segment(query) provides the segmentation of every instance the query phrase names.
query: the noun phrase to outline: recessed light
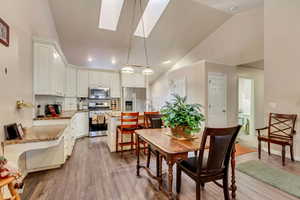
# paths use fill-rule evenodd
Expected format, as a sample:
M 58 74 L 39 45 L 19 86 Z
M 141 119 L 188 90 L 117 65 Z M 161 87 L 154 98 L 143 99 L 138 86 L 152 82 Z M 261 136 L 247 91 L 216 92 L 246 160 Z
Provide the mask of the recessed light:
M 171 60 L 166 60 L 168 61 L 164 61 L 163 64 L 167 64 L 171 63 Z
M 113 63 L 111 64 L 116 64 L 116 60 L 113 58 L 111 62 Z
M 231 12 L 234 12 L 238 10 L 238 6 L 232 6 L 230 9 Z
M 58 53 L 54 52 L 56 53 L 53 53 L 53 56 L 56 60 L 59 56 Z
M 161 16 L 168 5 L 170 1 L 171 0 L 149 0 L 147 5 L 142 16 L 134 35 L 147 38 L 150 34 L 152 30 L 158 21 Z M 144 22 L 145 35 L 144 37 L 143 30 L 143 26 L 142 19 Z
M 90 57 L 88 57 L 88 62 L 92 62 L 94 60 Z

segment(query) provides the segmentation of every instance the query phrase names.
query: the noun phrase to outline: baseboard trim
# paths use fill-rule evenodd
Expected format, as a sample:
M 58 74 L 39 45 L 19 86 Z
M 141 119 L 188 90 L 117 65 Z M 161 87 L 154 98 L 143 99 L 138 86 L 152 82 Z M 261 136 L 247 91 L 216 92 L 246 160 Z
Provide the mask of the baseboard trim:
M 276 155 L 281 156 L 281 151 L 279 151 L 271 149 L 271 154 L 275 154 Z M 287 147 L 288 151 L 286 153 L 286 158 L 287 158 L 291 159 L 290 154 L 290 152 L 288 148 Z M 295 161 L 300 161 L 300 157 L 294 156 Z M 266 148 L 262 148 L 263 151 L 268 152 L 268 149 Z

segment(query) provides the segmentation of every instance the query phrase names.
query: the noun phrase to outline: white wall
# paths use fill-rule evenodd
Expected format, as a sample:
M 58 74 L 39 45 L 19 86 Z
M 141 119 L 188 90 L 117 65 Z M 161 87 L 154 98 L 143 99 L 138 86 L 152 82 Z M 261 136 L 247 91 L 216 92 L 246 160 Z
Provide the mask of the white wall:
M 201 61 L 191 65 L 177 70 L 169 71 L 159 78 L 160 79 L 150 86 L 151 90 L 151 97 L 154 110 L 159 110 L 161 106 L 163 106 L 168 99 L 168 95 L 170 87 L 169 86 L 169 81 L 178 79 L 186 77 L 186 94 L 188 103 L 199 103 L 205 106 L 205 85 L 203 80 L 205 79 L 205 61 Z
M 265 16 L 265 27 L 264 31 L 265 37 L 264 45 L 265 63 L 265 102 L 266 116 L 269 112 L 288 113 L 293 113 L 298 114 L 298 120 L 296 129 L 297 133 L 295 137 L 295 156 L 300 160 L 300 121 L 299 117 L 300 111 L 300 80 L 299 76 L 300 72 L 300 61 L 299 57 L 300 47 L 300 25 L 299 21 L 300 17 L 300 0 L 294 0 L 285 1 L 279 0 L 265 0 L 264 12 Z
M 175 68 L 186 66 L 203 59 L 211 61 L 217 63 L 221 63 L 234 66 L 236 65 L 253 62 L 253 61 L 262 60 L 264 56 L 264 33 L 263 8 L 256 8 L 251 10 L 237 14 L 232 17 L 219 27 L 215 32 L 211 34 L 204 40 L 190 51 L 188 54 L 175 64 Z
M 24 109 L 19 111 L 15 109 L 17 100 L 23 99 L 27 102 L 33 102 L 32 69 L 33 71 L 32 60 L 32 36 L 36 36 L 58 41 L 58 38 L 47 0 L 28 0 L 24 1 L 14 0 L 1 0 L 0 13 L 0 17 L 9 24 L 11 35 L 10 33 L 11 42 L 8 48 L 0 44 L 0 140 L 3 140 L 3 125 L 9 123 L 20 122 L 27 126 L 32 126 L 32 109 Z M 6 67 L 8 70 L 8 75 L 4 73 Z
M 254 82 L 254 114 L 255 112 L 254 121 L 254 128 L 260 128 L 265 127 L 264 114 L 264 70 L 252 68 L 250 67 L 237 67 L 237 72 L 239 77 L 248 78 L 253 80 Z
M 188 103 L 199 103 L 203 105 L 205 114 L 207 115 L 207 109 L 208 101 L 207 97 L 208 91 L 208 73 L 211 72 L 226 73 L 228 81 L 227 86 L 227 100 L 228 104 L 227 113 L 228 126 L 232 126 L 237 124 L 237 92 L 237 78 L 236 67 L 232 66 L 223 65 L 205 61 L 200 61 L 189 66 L 187 66 L 174 70 L 172 70 L 163 75 L 160 79 L 153 84 L 151 86 L 152 101 L 157 109 L 164 104 L 167 99 L 169 88 L 169 80 L 183 78 L 181 77 L 186 77 L 186 94 Z

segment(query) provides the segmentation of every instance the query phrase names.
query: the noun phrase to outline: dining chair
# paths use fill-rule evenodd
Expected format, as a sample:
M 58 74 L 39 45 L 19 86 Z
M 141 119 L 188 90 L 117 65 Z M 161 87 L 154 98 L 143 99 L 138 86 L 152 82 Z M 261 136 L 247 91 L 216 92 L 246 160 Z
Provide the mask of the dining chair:
M 162 115 L 160 114 L 149 114 L 148 117 L 150 122 L 150 126 L 153 130 L 154 129 L 162 128 L 163 123 L 162 122 Z M 148 145 L 148 149 L 147 160 L 146 166 L 149 168 L 150 167 L 151 155 L 152 154 L 154 154 L 156 157 L 156 162 L 157 176 L 159 176 L 159 164 L 160 166 L 159 152 L 150 147 L 152 146 L 150 145 Z
M 134 140 L 134 131 L 138 128 L 139 112 L 135 112 L 127 113 L 122 112 L 120 120 L 122 124 L 117 127 L 116 142 L 116 151 L 119 152 L 118 148 L 120 145 L 121 149 L 121 156 L 123 156 L 123 147 L 126 146 L 130 146 L 130 151 L 132 151 L 135 143 Z M 125 135 L 130 136 L 130 141 L 124 141 L 124 137 Z M 119 142 L 119 138 L 120 136 L 120 140 Z
M 150 128 L 151 124 L 150 117 L 152 115 L 157 115 L 160 113 L 157 111 L 153 112 L 144 112 L 144 121 L 143 128 Z
M 185 173 L 196 182 L 196 200 L 200 200 L 201 196 L 201 191 L 200 187 L 209 182 L 213 182 L 219 186 L 222 185 L 217 182 L 217 180 L 222 180 L 223 182 L 222 186 L 225 200 L 229 200 L 228 171 L 230 160 L 231 155 L 235 141 L 241 127 L 239 124 L 239 126 L 227 128 L 205 128 L 200 146 L 199 155 L 195 157 L 188 158 L 187 160 L 183 160 L 177 163 L 177 169 L 176 190 L 179 194 L 181 190 L 181 176 L 183 171 Z M 206 144 L 208 140 L 208 146 Z M 209 151 L 205 151 L 206 148 Z M 205 147 L 209 146 L 208 149 Z
M 270 155 L 271 154 L 270 147 L 270 143 L 280 145 L 282 146 L 282 164 L 284 167 L 285 163 L 285 147 L 288 146 L 290 147 L 290 152 L 291 160 L 294 161 L 293 138 L 296 132 L 295 130 L 294 130 L 297 117 L 297 115 L 295 114 L 282 114 L 270 113 L 269 116 L 269 125 L 266 127 L 258 129 L 256 129 L 258 132 L 258 156 L 260 160 L 261 158 L 261 142 L 267 142 L 268 144 L 268 154 Z M 267 130 L 267 135 L 260 132 L 263 130 Z

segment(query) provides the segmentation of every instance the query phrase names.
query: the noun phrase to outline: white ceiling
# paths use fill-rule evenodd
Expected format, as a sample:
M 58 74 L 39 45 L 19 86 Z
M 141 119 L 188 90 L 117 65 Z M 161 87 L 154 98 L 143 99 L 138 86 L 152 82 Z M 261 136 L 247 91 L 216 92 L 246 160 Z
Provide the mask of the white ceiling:
M 234 14 L 238 13 L 254 8 L 261 6 L 264 2 L 264 0 L 194 0 L 194 1 L 202 3 L 210 7 L 223 11 L 227 13 Z
M 125 0 L 121 13 L 117 29 L 117 31 L 111 31 L 98 28 L 99 22 L 101 0 L 49 0 L 56 26 L 62 48 L 69 63 L 75 65 L 90 68 L 111 69 L 115 70 L 120 69 L 123 64 L 126 64 L 127 50 L 129 45 L 130 25 L 131 14 L 132 14 L 133 0 Z M 156 72 L 151 76 L 151 80 L 156 79 L 159 75 L 167 70 L 180 59 L 228 19 L 232 15 L 200 3 L 201 0 L 171 0 L 168 6 L 149 36 L 147 40 L 150 64 Z M 145 60 L 143 50 L 143 38 L 134 36 L 132 55 L 130 62 L 132 64 L 145 65 Z M 139 18 L 135 19 L 135 28 L 138 26 Z M 89 57 L 93 59 L 92 63 L 87 61 Z M 172 60 L 167 64 L 162 63 L 168 60 Z M 247 0 L 251 2 L 257 0 Z M 146 0 L 143 7 L 147 4 Z M 111 63 L 114 59 L 115 64 Z

